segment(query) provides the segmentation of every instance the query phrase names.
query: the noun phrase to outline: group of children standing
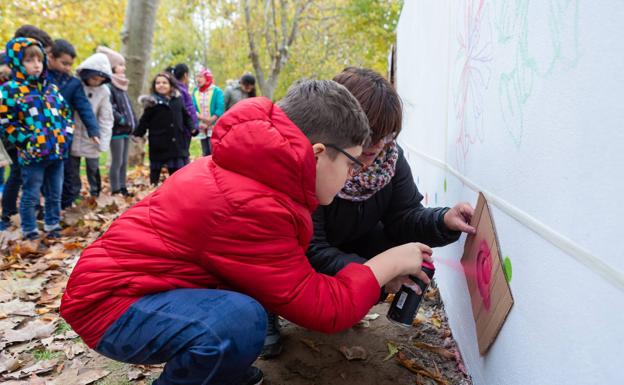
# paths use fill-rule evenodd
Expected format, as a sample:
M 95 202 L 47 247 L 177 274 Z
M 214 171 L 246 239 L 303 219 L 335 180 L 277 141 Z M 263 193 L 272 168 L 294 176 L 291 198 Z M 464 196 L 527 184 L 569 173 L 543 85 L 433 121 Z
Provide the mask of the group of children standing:
M 215 85 L 210 71 L 204 68 L 197 74 L 195 90 L 189 92 L 189 67 L 181 64 L 157 74 L 151 84 L 151 94 L 139 98 L 145 110 L 138 121 L 127 92 L 129 82 L 125 75 L 125 58 L 108 47 L 100 47 L 77 67 L 76 76 L 72 76 L 72 66 L 77 55 L 74 47 L 64 39 L 52 40 L 46 31 L 27 25 L 18 29 L 0 59 L 0 135 L 3 145 L 0 152 L 0 166 L 10 164 L 10 172 L 2 193 L 2 216 L 0 230 L 8 229 L 12 216 L 18 213 L 17 200 L 21 186 L 22 192 L 19 208 L 23 236 L 27 239 L 38 239 L 37 217 L 40 210 L 40 196 L 44 197 L 44 230 L 50 238 L 59 237 L 61 210 L 70 207 L 80 195 L 81 185 L 80 172 L 81 162 L 84 157 L 90 196 L 97 197 L 103 191 L 99 167 L 100 153 L 110 151 L 109 179 L 112 194 L 130 195 L 126 182 L 127 162 L 131 136 L 148 136 L 151 184 L 158 184 L 163 165 L 171 174 L 188 164 L 191 138 L 200 135 L 203 155 L 210 155 L 210 135 L 216 121 L 225 111 L 223 92 Z M 252 76 L 251 90 L 237 99 L 256 95 L 252 88 L 255 81 Z M 248 84 L 250 75 L 244 75 Z

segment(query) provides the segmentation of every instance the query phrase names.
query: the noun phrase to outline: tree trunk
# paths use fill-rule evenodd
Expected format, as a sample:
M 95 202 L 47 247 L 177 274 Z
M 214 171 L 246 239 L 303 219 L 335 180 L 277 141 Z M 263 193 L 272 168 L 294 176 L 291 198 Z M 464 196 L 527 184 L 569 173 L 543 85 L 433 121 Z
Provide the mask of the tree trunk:
M 122 53 L 126 59 L 126 76 L 130 79 L 128 93 L 135 112 L 140 115 L 142 108 L 138 102 L 138 98 L 144 90 L 151 54 L 154 30 L 156 22 L 156 16 L 159 0 L 128 0 L 123 27 L 121 32 L 122 46 Z M 130 141 L 128 164 L 132 166 L 143 165 L 145 140 Z

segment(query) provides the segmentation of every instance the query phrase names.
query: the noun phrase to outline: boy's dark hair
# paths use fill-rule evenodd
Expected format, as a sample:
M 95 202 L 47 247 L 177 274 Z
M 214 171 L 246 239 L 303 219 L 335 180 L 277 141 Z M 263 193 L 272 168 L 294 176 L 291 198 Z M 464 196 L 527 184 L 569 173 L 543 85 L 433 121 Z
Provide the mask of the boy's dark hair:
M 280 100 L 277 104 L 286 114 L 291 121 L 297 125 L 313 144 L 317 143 L 332 144 L 343 149 L 359 145 L 365 145 L 370 133 L 368 121 L 358 102 L 345 87 L 331 80 L 302 80 L 291 86 L 284 98 Z
M 245 73 L 240 79 L 240 83 L 242 84 L 255 86 L 256 80 L 254 76 L 250 73 Z
M 159 73 L 152 80 L 150 89 L 151 93 L 155 94 L 156 92 L 155 87 L 156 79 L 159 77 L 165 77 L 168 81 L 171 87 L 172 94 L 174 90 L 178 90 L 178 87 L 176 82 L 175 82 L 171 73 L 164 71 Z
M 44 52 L 42 51 L 40 46 L 36 44 L 33 44 L 29 46 L 24 50 L 23 60 L 27 60 L 33 57 L 38 57 L 42 62 L 44 58 Z
M 35 26 L 31 25 L 23 25 L 15 31 L 14 38 L 21 37 L 32 38 L 38 41 L 43 45 L 44 49 L 53 46 L 53 41 L 49 34 Z
M 177 80 L 180 81 L 183 79 L 184 75 L 188 74 L 189 72 L 189 68 L 186 64 L 182 63 L 180 63 L 174 66 L 173 69 L 172 73 Z
M 372 70 L 363 68 L 347 67 L 339 74 L 334 77 L 333 80 L 345 86 L 358 101 L 366 114 L 370 125 L 371 133 L 371 143 L 376 143 L 387 135 L 391 134 L 398 135 L 402 127 L 402 104 L 399 96 L 393 86 L 380 74 Z
M 51 54 L 56 58 L 58 58 L 65 54 L 69 55 L 71 58 L 75 59 L 77 55 L 76 51 L 73 45 L 69 41 L 62 39 L 55 39 L 52 47 Z

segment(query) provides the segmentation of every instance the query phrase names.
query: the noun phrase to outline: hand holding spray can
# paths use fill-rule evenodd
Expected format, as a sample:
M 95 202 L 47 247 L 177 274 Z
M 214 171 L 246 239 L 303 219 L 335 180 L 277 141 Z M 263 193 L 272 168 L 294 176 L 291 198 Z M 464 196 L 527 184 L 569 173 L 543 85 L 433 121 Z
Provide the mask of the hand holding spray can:
M 394 299 L 389 309 L 387 316 L 388 319 L 402 326 L 411 326 L 416 315 L 422 298 L 428 286 L 428 285 L 419 279 L 413 276 L 409 277 L 421 288 L 422 294 L 418 294 L 410 288 L 404 285 L 401 287 L 400 291 L 395 294 Z M 430 279 L 432 279 L 435 271 L 434 265 L 426 261 L 422 263 L 422 269 Z

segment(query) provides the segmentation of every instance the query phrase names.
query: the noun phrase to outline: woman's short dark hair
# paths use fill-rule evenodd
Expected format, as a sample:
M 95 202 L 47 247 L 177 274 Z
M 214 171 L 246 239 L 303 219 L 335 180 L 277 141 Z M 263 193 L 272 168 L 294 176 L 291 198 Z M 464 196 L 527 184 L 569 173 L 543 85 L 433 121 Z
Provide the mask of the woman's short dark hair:
M 156 92 L 155 86 L 156 80 L 159 77 L 163 77 L 167 79 L 169 83 L 172 90 L 178 90 L 178 88 L 177 84 L 174 80 L 172 75 L 168 72 L 163 71 L 163 72 L 158 73 L 153 79 L 151 83 L 150 91 L 155 94 Z
M 339 74 L 334 77 L 333 80 L 343 85 L 353 94 L 360 104 L 367 116 L 371 131 L 371 143 L 376 143 L 387 135 L 391 134 L 398 135 L 402 127 L 402 104 L 399 96 L 393 86 L 380 74 L 370 69 L 351 67 L 347 67 Z
M 14 38 L 21 37 L 32 38 L 38 41 L 43 45 L 44 49 L 53 46 L 53 41 L 49 34 L 39 28 L 32 25 L 23 25 L 15 31 Z
M 72 58 L 76 58 L 77 55 L 74 47 L 69 41 L 62 39 L 56 39 L 52 45 L 51 54 L 56 58 L 60 58 L 64 54 L 68 55 Z
M 186 64 L 182 63 L 179 63 L 173 67 L 173 69 L 172 73 L 177 80 L 179 81 L 183 79 L 185 75 L 189 73 L 189 68 Z
M 359 145 L 365 145 L 370 133 L 368 121 L 358 102 L 345 87 L 333 81 L 327 80 L 303 80 L 292 85 L 284 98 L 280 100 L 277 104 L 286 114 L 291 121 L 305 134 L 312 143 L 332 144 L 341 148 L 347 148 Z

